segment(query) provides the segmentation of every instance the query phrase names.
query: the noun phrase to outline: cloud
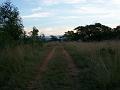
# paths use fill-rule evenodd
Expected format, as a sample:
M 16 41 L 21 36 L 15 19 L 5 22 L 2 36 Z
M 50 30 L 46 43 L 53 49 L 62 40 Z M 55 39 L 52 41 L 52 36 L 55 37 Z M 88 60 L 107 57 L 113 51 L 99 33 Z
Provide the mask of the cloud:
M 95 7 L 87 6 L 85 7 L 75 7 L 74 9 L 70 10 L 70 12 L 81 15 L 104 15 L 109 13 L 109 10 L 105 9 L 107 8 L 103 8 Z
M 95 4 L 100 3 L 105 3 L 107 1 L 105 0 L 87 0 L 88 3 L 97 3 Z M 109 2 L 108 0 L 107 2 Z
M 43 0 L 43 3 L 50 5 L 54 4 L 58 4 L 62 3 L 63 5 L 63 3 L 68 4 L 75 4 L 83 2 L 86 2 L 86 0 Z
M 66 31 L 74 29 L 69 27 L 57 26 L 59 27 L 52 27 L 40 28 L 40 32 L 44 33 L 46 35 L 63 35 Z
M 104 0 L 42 0 L 42 2 L 48 5 L 58 4 L 62 3 L 63 4 L 79 4 L 84 3 L 89 4 L 87 3 L 92 4 L 94 5 L 95 4 L 105 4 L 106 3 L 107 4 L 111 2 L 113 4 L 120 4 L 120 0 L 108 0 L 110 1 Z
M 32 12 L 37 12 L 42 10 L 42 7 L 36 7 L 38 8 L 34 8 L 33 7 Z
M 58 18 L 66 20 L 64 19 L 79 19 L 83 17 L 79 16 L 59 16 Z
M 101 0 L 42 0 L 42 2 L 49 5 L 58 4 L 62 3 L 63 4 L 78 4 L 85 3 L 94 4 L 97 3 L 95 4 L 99 3 L 103 3 L 107 2 L 107 3 L 111 1 Z M 112 1 L 118 3 L 116 2 L 120 2 L 119 0 L 112 0 Z
M 75 4 L 83 2 L 86 2 L 86 0 L 63 0 L 64 3 Z
M 21 17 L 24 19 L 37 18 L 42 18 L 51 16 L 51 13 L 47 12 L 37 12 L 39 13 L 34 13 L 30 15 L 27 15 Z
M 56 4 L 60 1 L 56 0 L 43 0 L 42 2 L 48 5 L 52 4 Z
M 120 4 L 120 0 L 112 0 L 112 3 L 115 4 Z
M 59 26 L 57 27 L 38 27 L 39 33 L 39 35 L 42 33 L 48 36 L 51 35 L 63 35 L 66 31 L 71 30 L 73 30 L 73 27 L 67 27 Z M 29 32 L 32 31 L 32 28 L 28 27 L 23 29 L 27 32 L 27 36 Z

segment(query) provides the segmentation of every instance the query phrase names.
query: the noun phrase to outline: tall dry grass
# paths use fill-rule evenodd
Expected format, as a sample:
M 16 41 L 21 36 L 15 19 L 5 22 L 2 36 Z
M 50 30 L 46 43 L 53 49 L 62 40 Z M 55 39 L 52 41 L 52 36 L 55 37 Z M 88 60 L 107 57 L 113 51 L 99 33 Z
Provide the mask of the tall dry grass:
M 24 90 L 24 89 L 26 86 L 29 80 L 33 78 L 35 69 L 35 67 L 37 64 L 42 62 L 44 55 L 48 52 L 49 48 L 37 46 L 36 44 L 36 46 L 24 45 L 20 45 L 13 48 L 10 48 L 2 49 L 0 53 L 0 90 L 15 90 L 17 89 Z
M 77 66 L 78 65 L 79 69 L 80 67 L 81 73 L 79 74 L 83 75 L 81 74 L 85 75 L 83 76 L 88 75 L 81 80 L 83 81 L 86 80 L 87 83 L 89 83 L 88 82 L 87 80 L 91 80 L 89 81 L 94 81 L 93 85 L 94 84 L 96 84 L 95 88 L 96 88 L 95 90 L 99 89 L 97 88 L 104 90 L 119 90 L 120 88 L 120 56 L 120 42 L 118 41 L 105 41 L 107 42 L 103 42 L 83 43 L 84 42 L 79 43 L 77 42 L 65 43 L 65 47 L 70 53 L 73 57 Z M 84 86 L 88 87 L 87 86 L 87 84 L 86 85 L 84 83 Z M 82 72 L 86 72 L 87 73 L 82 73 Z M 88 78 L 89 76 L 89 79 L 85 80 Z M 91 90 L 90 87 L 89 90 Z M 91 85 L 90 82 L 89 84 Z M 82 71 L 81 69 L 82 67 Z

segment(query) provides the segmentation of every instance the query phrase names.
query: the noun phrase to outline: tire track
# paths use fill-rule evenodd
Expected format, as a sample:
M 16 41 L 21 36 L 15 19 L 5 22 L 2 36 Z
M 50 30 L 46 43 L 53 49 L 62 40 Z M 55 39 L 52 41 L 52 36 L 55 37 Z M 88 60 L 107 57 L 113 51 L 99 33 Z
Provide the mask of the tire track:
M 45 59 L 44 59 L 42 64 L 38 65 L 37 70 L 37 74 L 33 81 L 30 81 L 29 86 L 28 84 L 27 90 L 39 90 L 38 88 L 39 86 L 39 88 L 43 86 L 38 85 L 38 82 L 41 83 L 39 82 L 42 77 L 42 74 L 46 71 L 47 67 L 47 66 L 49 62 L 53 56 L 55 52 L 55 49 L 57 48 L 53 48 L 52 51 L 51 50 Z
M 75 64 L 74 63 L 73 59 L 72 58 L 67 51 L 63 48 L 63 53 L 65 57 L 68 62 L 68 66 L 70 74 L 70 75 L 75 76 L 77 76 L 79 71 Z
M 68 63 L 68 71 L 70 78 L 73 82 L 73 86 L 75 90 L 79 90 L 80 88 L 78 77 L 79 75 L 79 70 L 75 64 L 74 63 L 73 59 L 72 58 L 67 51 L 63 48 L 62 52 L 63 50 L 63 54 Z

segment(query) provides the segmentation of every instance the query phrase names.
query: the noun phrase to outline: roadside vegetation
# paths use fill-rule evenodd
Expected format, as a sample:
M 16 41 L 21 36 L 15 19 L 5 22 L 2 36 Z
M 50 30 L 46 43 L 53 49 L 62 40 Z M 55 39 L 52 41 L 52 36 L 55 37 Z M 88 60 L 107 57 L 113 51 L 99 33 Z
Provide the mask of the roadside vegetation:
M 19 14 L 18 8 L 13 5 L 10 1 L 7 1 L 2 4 L 0 4 L 0 90 L 10 90 L 23 89 L 28 83 L 28 81 L 34 77 L 34 71 L 37 64 L 42 62 L 44 55 L 46 55 L 49 50 L 45 45 L 43 46 L 44 39 L 44 35 L 42 35 L 38 36 L 38 29 L 35 27 L 33 27 L 33 31 L 31 31 L 29 37 L 24 30 L 24 27 L 22 23 L 22 20 Z
M 111 42 L 112 41 L 105 42 L 83 43 L 76 43 L 78 42 L 70 43 L 65 43 L 64 45 L 66 49 L 70 54 L 73 58 L 75 63 L 79 69 L 80 73 L 79 74 L 80 85 L 82 85 L 82 90 L 119 90 L 120 88 L 119 84 L 120 84 L 120 51 L 120 42 L 115 41 Z
M 39 45 L 34 47 L 33 47 L 29 45 L 20 45 L 22 46 L 18 46 L 13 48 L 8 48 L 1 51 L 0 56 L 0 89 L 3 90 L 11 90 L 22 89 L 22 90 L 26 87 L 29 82 L 29 81 L 33 79 L 36 73 L 35 72 L 37 65 L 38 64 L 42 63 L 44 58 L 49 51 L 51 49 L 48 47 L 42 47 L 42 49 Z
M 94 23 L 96 24 L 92 24 L 84 26 L 79 26 L 74 29 L 70 31 L 65 32 L 64 37 L 63 35 L 64 40 L 69 41 L 78 41 L 89 42 L 98 41 L 113 40 L 119 40 L 120 38 L 120 26 L 115 27 L 117 28 L 112 28 L 108 26 L 104 25 L 100 23 Z

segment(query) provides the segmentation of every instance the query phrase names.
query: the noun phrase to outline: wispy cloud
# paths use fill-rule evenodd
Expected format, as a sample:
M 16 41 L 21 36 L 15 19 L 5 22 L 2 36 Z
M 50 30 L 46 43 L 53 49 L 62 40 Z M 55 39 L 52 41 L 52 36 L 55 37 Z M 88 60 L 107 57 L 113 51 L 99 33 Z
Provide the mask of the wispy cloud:
M 97 3 L 95 4 L 99 3 L 103 3 L 107 2 L 105 1 L 110 2 L 106 0 L 87 0 L 88 3 L 95 3 L 93 4 Z
M 69 19 L 67 20 L 72 19 L 79 19 L 83 17 L 79 16 L 60 16 L 57 18 L 63 19 L 61 20 L 65 19 L 63 20 Z
M 52 4 L 56 4 L 60 2 L 57 0 L 43 0 L 42 2 L 48 5 Z
M 27 15 L 21 17 L 25 19 L 36 18 L 43 18 L 51 16 L 51 13 L 47 12 L 37 12 L 39 13 L 34 13 L 30 15 Z
M 42 1 L 46 4 L 58 4 L 62 3 L 71 4 L 75 4 L 83 2 L 86 2 L 86 0 L 44 0 Z
M 75 4 L 79 3 L 86 2 L 86 0 L 63 0 L 64 3 Z
M 99 15 L 104 14 L 108 14 L 109 12 L 110 11 L 105 8 L 101 8 L 97 7 L 85 6 L 87 7 L 83 6 L 85 7 L 77 7 L 71 10 L 70 11 L 70 12 L 78 14 L 82 14 L 80 15 L 84 14 L 88 15 L 95 14 L 93 15 L 98 14 L 96 15 L 101 14 Z
M 115 4 L 120 4 L 120 0 L 112 0 L 112 3 Z
M 38 12 L 42 10 L 42 7 L 36 7 L 38 8 L 34 8 L 33 7 L 32 12 Z
M 41 32 L 47 35 L 63 35 L 65 31 L 66 32 L 68 30 L 72 30 L 74 28 L 68 27 L 58 26 L 60 27 L 49 27 L 43 28 L 39 28 Z
M 72 30 L 74 28 L 72 27 L 66 27 L 61 26 L 57 27 L 46 27 L 40 28 L 42 27 L 37 27 L 39 31 L 39 34 L 43 33 L 48 36 L 49 35 L 63 35 L 65 31 L 66 32 L 68 30 Z M 28 34 L 31 30 L 32 32 L 32 28 L 28 27 L 24 28 L 24 29 L 27 33 Z

